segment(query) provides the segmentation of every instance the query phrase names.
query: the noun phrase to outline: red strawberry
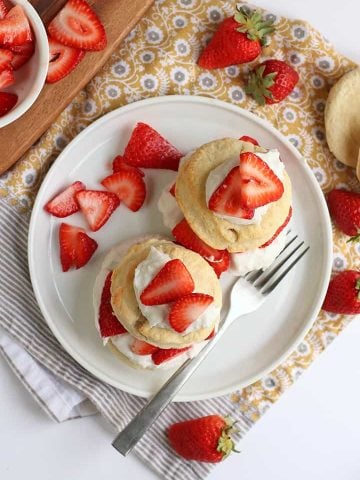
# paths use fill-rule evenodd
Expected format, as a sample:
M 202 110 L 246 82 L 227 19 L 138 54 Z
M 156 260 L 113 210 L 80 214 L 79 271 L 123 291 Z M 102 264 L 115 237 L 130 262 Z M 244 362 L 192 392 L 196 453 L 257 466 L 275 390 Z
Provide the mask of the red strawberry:
M 138 122 L 133 131 L 130 139 L 125 149 L 124 158 L 125 162 L 135 167 L 168 169 L 177 170 L 182 154 L 153 128 L 146 124 Z
M 216 332 L 215 333 L 215 328 L 214 328 L 207 338 L 204 340 L 209 340 L 215 336 Z
M 0 20 L 6 17 L 7 14 L 9 10 L 8 10 L 7 6 L 4 1 L 5 0 L 0 0 Z
M 173 348 L 167 349 L 159 349 L 152 354 L 152 358 L 153 362 L 155 365 L 159 365 L 167 361 L 172 359 L 190 349 L 192 347 L 183 347 L 185 348 L 177 349 Z
M 200 67 L 208 69 L 221 68 L 236 64 L 240 64 L 250 62 L 256 58 L 261 52 L 262 45 L 265 44 L 266 36 L 274 31 L 273 21 L 263 21 L 259 12 L 248 13 L 243 7 L 237 8 L 234 16 L 226 19 L 222 22 L 209 43 L 202 52 L 197 62 Z
M 34 42 L 28 42 L 24 44 L 19 46 L 10 47 L 13 54 L 13 58 L 11 61 L 12 69 L 17 70 L 29 60 L 32 56 L 34 52 L 35 48 Z
M 4 92 L 0 92 L 0 117 L 1 117 L 8 113 L 16 104 L 18 100 L 18 96 L 16 94 Z
M 285 228 L 288 224 L 292 216 L 292 209 L 290 206 L 289 212 L 284 222 L 283 223 L 277 230 L 271 238 L 265 243 L 258 248 L 264 248 L 270 245 L 278 236 Z
M 259 144 L 257 140 L 249 136 L 246 135 L 242 135 L 244 136 L 240 137 L 240 141 L 241 139 L 242 141 L 254 144 L 255 146 L 259 146 Z
M 226 419 L 218 415 L 210 415 L 204 417 L 188 420 L 171 425 L 168 431 L 168 437 L 171 445 L 178 454 L 188 460 L 216 463 L 221 461 L 229 455 L 231 451 L 235 451 L 234 443 L 230 436 L 233 430 L 232 424 Z
M 135 338 L 134 341 L 130 347 L 132 352 L 138 355 L 150 355 L 158 350 L 158 347 L 157 347 L 146 342 Z
M 178 243 L 189 249 L 194 251 L 202 256 L 207 260 L 211 262 L 219 261 L 220 262 L 226 254 L 224 250 L 218 250 L 213 248 L 209 246 L 200 239 L 193 231 L 185 219 L 184 219 L 176 225 L 172 231 L 172 233 Z
M 271 59 L 265 61 L 252 72 L 250 73 L 247 85 L 245 88 L 246 93 L 251 94 L 260 105 L 271 104 L 278 103 L 287 97 L 293 90 L 299 79 L 299 74 L 290 66 L 281 60 Z
M 66 4 L 49 24 L 48 29 L 50 35 L 59 42 L 66 46 L 84 50 L 101 50 L 105 48 L 107 43 L 105 29 L 95 12 L 88 4 L 85 0 L 69 0 Z
M 101 181 L 101 184 L 108 190 L 118 196 L 119 200 L 123 202 L 129 209 L 135 212 L 140 209 L 144 202 L 146 194 L 146 188 L 144 180 L 137 172 L 128 170 L 121 170 L 116 173 L 114 173 Z
M 11 63 L 13 59 L 14 55 L 12 51 L 10 49 L 6 49 L 0 48 L 0 72 L 6 69 L 12 68 L 11 67 Z
M 221 260 L 217 262 L 213 262 L 209 261 L 208 262 L 213 268 L 218 278 L 220 278 L 221 274 L 227 270 L 228 270 L 230 263 L 230 255 L 228 251 L 224 249 L 223 253 L 224 252 L 223 256 Z
M 0 44 L 4 45 L 8 48 L 10 46 L 21 45 L 27 42 L 32 41 L 32 37 L 30 25 L 23 9 L 19 4 L 10 10 L 6 16 L 6 17 L 0 20 Z
M 349 271 L 344 271 L 337 274 L 331 279 L 324 302 L 322 306 L 323 310 L 330 312 L 342 314 L 360 314 L 360 271 L 348 270 Z
M 6 69 L 0 72 L 0 89 L 2 89 L 10 86 L 15 83 L 15 78 L 12 69 Z
M 155 276 L 141 294 L 140 297 L 141 302 L 145 305 L 158 305 L 171 302 L 183 296 L 192 292 L 194 288 L 194 283 L 191 275 L 183 263 L 183 262 L 178 259 L 174 259 L 167 262 L 164 266 Z
M 120 202 L 117 196 L 110 192 L 91 190 L 83 190 L 75 194 L 75 197 L 92 231 L 98 231 L 107 221 L 116 208 L 119 206 Z
M 61 223 L 59 231 L 60 257 L 63 271 L 66 272 L 72 267 L 78 269 L 85 265 L 90 259 L 98 246 L 97 242 L 89 237 L 84 231 L 84 229 L 70 225 L 65 223 Z
M 143 177 L 145 175 L 143 171 L 136 167 L 130 165 L 125 162 L 123 156 L 119 155 L 117 155 L 114 159 L 112 164 L 113 168 L 113 173 L 116 173 L 121 170 L 133 171 L 133 172 L 137 173 Z
M 169 312 L 169 323 L 174 330 L 178 332 L 184 332 L 193 322 L 197 320 L 213 301 L 213 297 L 209 295 L 200 293 L 191 293 L 180 298 L 173 303 Z
M 332 218 L 340 230 L 354 239 L 352 240 L 358 240 L 360 237 L 360 194 L 355 192 L 348 191 L 340 189 L 334 189 L 327 195 L 327 201 L 330 214 Z
M 69 47 L 65 46 L 53 39 L 49 37 L 49 50 L 50 48 L 49 66 L 46 81 L 49 83 L 54 83 L 62 79 L 68 75 L 78 65 L 85 55 L 84 51 Z
M 126 330 L 114 314 L 111 303 L 111 280 L 112 272 L 109 272 L 105 280 L 101 296 L 101 301 L 99 309 L 99 323 L 100 333 L 103 338 L 109 337 L 122 334 L 127 332 Z
M 79 206 L 75 198 L 75 193 L 79 191 L 85 190 L 86 186 L 80 181 L 76 181 L 56 196 L 45 205 L 44 209 L 54 216 L 62 218 L 71 215 L 79 210 Z
M 169 191 L 170 194 L 174 197 L 175 197 L 175 193 L 176 183 L 174 183 L 171 187 Z

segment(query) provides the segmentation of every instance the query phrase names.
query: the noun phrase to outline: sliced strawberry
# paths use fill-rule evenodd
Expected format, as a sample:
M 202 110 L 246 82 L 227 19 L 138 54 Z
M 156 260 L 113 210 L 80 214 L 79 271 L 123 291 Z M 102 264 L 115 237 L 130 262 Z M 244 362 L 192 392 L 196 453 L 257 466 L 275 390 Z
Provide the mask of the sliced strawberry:
M 242 135 L 244 136 L 240 137 L 240 141 L 241 139 L 242 141 L 254 144 L 255 146 L 259 146 L 259 145 L 258 141 L 251 137 L 246 135 Z
M 265 243 L 258 248 L 264 248 L 270 245 L 279 235 L 285 228 L 288 224 L 291 218 L 292 214 L 292 209 L 290 206 L 289 212 L 285 220 L 282 225 L 278 228 L 274 235 Z
M 230 263 L 230 255 L 228 251 L 224 249 L 223 253 L 224 252 L 222 259 L 220 261 L 214 262 L 208 261 L 208 262 L 213 268 L 218 278 L 220 278 L 221 274 L 227 270 L 228 270 Z
M 4 0 L 0 0 L 0 20 L 4 18 L 5 18 L 9 11 L 6 4 L 5 4 Z
M 176 332 L 183 332 L 194 322 L 195 322 L 214 300 L 212 296 L 200 293 L 192 293 L 182 297 L 173 303 L 170 310 L 168 319 L 171 326 Z
M 9 49 L 0 48 L 0 72 L 6 69 L 12 68 L 11 67 L 11 63 L 13 59 L 14 55 L 12 51 Z
M 251 219 L 254 215 L 254 209 L 248 208 L 244 206 L 241 195 L 242 183 L 239 167 L 234 167 L 228 174 L 224 180 L 213 193 L 210 197 L 208 207 L 214 212 L 244 219 Z
M 209 246 L 200 239 L 193 231 L 186 220 L 185 218 L 176 225 L 172 231 L 172 233 L 178 243 L 189 249 L 194 251 L 202 256 L 207 260 L 212 262 L 216 261 L 218 262 L 222 260 L 225 254 L 226 250 L 218 250 L 213 248 Z
M 34 52 L 35 48 L 34 42 L 28 42 L 24 44 L 19 46 L 10 47 L 13 54 L 13 58 L 11 61 L 12 69 L 17 70 L 27 62 L 32 56 Z
M 23 9 L 20 5 L 17 5 L 11 9 L 6 16 L 6 17 L 0 20 L 0 44 L 4 45 L 8 48 L 10 46 L 21 45 L 32 40 L 31 28 L 27 18 Z
M 253 209 L 278 200 L 283 195 L 284 187 L 280 180 L 269 166 L 260 158 L 255 154 L 250 152 L 240 153 L 240 166 L 239 168 L 241 180 L 241 186 L 240 197 L 243 207 Z
M 72 266 L 78 269 L 85 265 L 91 258 L 98 246 L 97 242 L 88 236 L 84 231 L 84 229 L 64 223 L 61 223 L 59 231 L 60 257 L 63 272 L 67 272 Z
M 62 218 L 71 215 L 79 210 L 79 206 L 75 198 L 75 193 L 79 191 L 85 190 L 86 186 L 80 181 L 76 181 L 56 196 L 45 205 L 45 210 L 54 216 Z
M 204 340 L 209 340 L 215 336 L 216 332 L 215 333 L 215 328 L 214 328 L 207 338 Z
M 159 365 L 179 355 L 180 355 L 190 349 L 192 347 L 184 347 L 186 348 L 177 349 L 173 348 L 167 349 L 159 349 L 155 352 L 152 354 L 152 358 L 153 362 L 155 365 Z
M 82 0 L 69 0 L 56 16 L 50 23 L 48 27 L 49 34 L 56 40 L 64 45 L 75 48 L 85 50 L 101 50 L 105 48 L 107 43 L 106 34 L 104 27 L 96 14 L 86 1 Z
M 69 47 L 65 46 L 53 39 L 49 37 L 49 50 L 50 48 L 49 66 L 46 81 L 49 83 L 54 83 L 62 79 L 68 75 L 78 65 L 85 55 L 84 51 Z
M 119 200 L 123 202 L 129 209 L 135 212 L 139 210 L 145 201 L 146 193 L 146 186 L 144 180 L 137 172 L 128 170 L 121 170 L 109 176 L 102 180 L 101 183 L 106 189 L 118 196 Z
M 158 305 L 171 302 L 187 294 L 191 293 L 194 289 L 194 283 L 191 275 L 183 263 L 183 262 L 178 259 L 174 259 L 167 262 L 142 292 L 140 296 L 141 302 L 145 305 Z
M 171 187 L 169 191 L 170 194 L 174 197 L 175 197 L 175 193 L 176 183 L 174 183 Z
M 132 352 L 138 355 L 150 355 L 158 350 L 158 347 L 157 347 L 146 342 L 138 339 L 134 339 L 134 341 L 130 347 Z
M 109 272 L 105 280 L 101 296 L 101 301 L 98 314 L 98 318 L 100 331 L 101 336 L 104 338 L 123 334 L 128 332 L 126 330 L 114 314 L 111 303 L 111 280 L 112 272 Z
M 6 69 L 0 72 L 0 89 L 2 89 L 10 86 L 15 83 L 15 78 L 12 69 Z
M 137 167 L 166 169 L 177 170 L 180 159 L 183 155 L 171 144 L 155 130 L 153 128 L 146 124 L 139 122 L 134 129 L 128 144 L 125 149 L 124 156 L 124 160 L 129 164 Z
M 0 117 L 1 117 L 8 113 L 16 104 L 18 100 L 18 96 L 16 94 L 4 92 L 0 92 Z
M 75 197 L 92 231 L 98 231 L 107 221 L 116 208 L 119 206 L 120 202 L 118 198 L 114 193 L 94 190 L 83 190 L 76 193 Z
M 145 176 L 144 172 L 138 168 L 130 165 L 129 164 L 125 162 L 124 157 L 120 155 L 117 155 L 114 159 L 112 164 L 113 168 L 113 173 L 115 173 L 121 170 L 133 171 L 133 172 L 137 173 L 143 177 Z

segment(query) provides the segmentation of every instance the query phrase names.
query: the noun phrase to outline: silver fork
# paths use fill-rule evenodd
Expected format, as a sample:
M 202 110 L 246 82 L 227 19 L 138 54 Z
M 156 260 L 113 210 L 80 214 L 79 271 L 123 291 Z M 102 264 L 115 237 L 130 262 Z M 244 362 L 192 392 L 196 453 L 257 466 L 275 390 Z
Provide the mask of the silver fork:
M 284 248 L 270 267 L 264 270 L 253 271 L 236 281 L 232 287 L 230 297 L 230 303 L 226 313 L 222 312 L 222 319 L 217 333 L 206 345 L 195 358 L 186 360 L 167 381 L 163 386 L 118 435 L 112 443 L 115 449 L 125 456 L 131 451 L 145 433 L 169 404 L 175 396 L 217 343 L 231 324 L 239 317 L 257 310 L 263 303 L 268 295 L 275 289 L 288 273 L 306 253 L 310 247 L 305 247 L 303 241 L 299 242 L 297 235 L 291 236 L 288 240 Z

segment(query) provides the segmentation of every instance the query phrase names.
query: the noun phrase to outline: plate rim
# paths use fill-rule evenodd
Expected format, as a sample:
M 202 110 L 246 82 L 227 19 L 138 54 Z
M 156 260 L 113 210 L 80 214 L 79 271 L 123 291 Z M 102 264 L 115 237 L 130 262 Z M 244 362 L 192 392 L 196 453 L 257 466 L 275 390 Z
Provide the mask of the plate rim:
M 301 154 L 284 135 L 280 132 L 268 121 L 247 110 L 227 102 L 210 97 L 194 95 L 165 95 L 141 100 L 117 108 L 105 114 L 94 121 L 71 140 L 57 157 L 46 174 L 36 195 L 30 218 L 28 236 L 28 245 L 27 249 L 30 278 L 35 297 L 44 318 L 52 333 L 65 351 L 82 367 L 97 378 L 107 384 L 138 396 L 148 398 L 150 393 L 122 384 L 107 377 L 92 364 L 91 364 L 70 345 L 64 339 L 52 320 L 42 299 L 40 289 L 35 279 L 35 266 L 33 262 L 32 247 L 34 243 L 36 218 L 42 192 L 46 187 L 46 180 L 52 173 L 56 166 L 74 145 L 102 124 L 118 116 L 119 112 L 123 113 L 144 106 L 169 102 L 175 103 L 187 101 L 186 102 L 210 105 L 230 111 L 253 121 L 268 131 L 289 149 L 300 165 L 313 189 L 317 194 L 319 206 L 322 212 L 325 238 L 324 249 L 323 281 L 320 293 L 312 309 L 312 313 L 284 352 L 266 367 L 236 385 L 224 387 L 211 394 L 182 395 L 181 392 L 175 397 L 174 402 L 181 402 L 202 400 L 219 397 L 250 385 L 261 379 L 278 366 L 293 352 L 295 347 L 306 335 L 314 323 L 320 310 L 326 292 L 332 269 L 332 259 L 333 243 L 331 222 L 324 194 L 313 173 Z

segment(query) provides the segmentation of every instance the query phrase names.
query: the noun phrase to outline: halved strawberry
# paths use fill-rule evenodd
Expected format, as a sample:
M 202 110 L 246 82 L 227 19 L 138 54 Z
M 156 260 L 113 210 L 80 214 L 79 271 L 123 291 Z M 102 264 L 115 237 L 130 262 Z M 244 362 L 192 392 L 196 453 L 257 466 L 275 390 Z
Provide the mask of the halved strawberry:
M 178 243 L 189 249 L 194 251 L 202 256 L 207 260 L 212 262 L 217 261 L 221 261 L 226 251 L 224 250 L 218 250 L 213 248 L 209 246 L 200 239 L 193 231 L 186 220 L 185 218 L 176 225 L 172 231 L 172 233 Z
M 11 50 L 13 54 L 13 58 L 11 61 L 12 69 L 17 70 L 27 62 L 32 56 L 34 52 L 35 48 L 34 42 L 28 42 L 22 45 L 10 47 Z
M 4 45 L 8 48 L 10 46 L 21 45 L 32 40 L 31 28 L 27 18 L 23 9 L 20 5 L 17 5 L 11 9 L 6 16 L 6 17 L 0 20 L 0 44 Z
M 180 355 L 190 349 L 192 347 L 184 347 L 186 348 L 177 349 L 173 348 L 167 349 L 159 349 L 155 352 L 152 355 L 152 360 L 155 365 L 159 365 L 179 355 Z
M 172 304 L 168 319 L 171 326 L 176 332 L 184 332 L 193 322 L 197 320 L 200 316 L 208 307 L 212 303 L 214 299 L 212 296 L 200 293 L 191 293 L 180 298 Z
M 115 173 L 121 170 L 133 171 L 133 172 L 137 173 L 143 177 L 145 176 L 144 172 L 138 168 L 130 165 L 129 164 L 125 162 L 124 157 L 120 155 L 117 155 L 114 159 L 112 165 L 113 169 L 113 173 Z
M 242 141 L 254 144 L 255 146 L 259 146 L 259 145 L 258 141 L 251 137 L 246 135 L 242 135 L 244 136 L 240 137 L 240 141 L 241 139 Z
M 146 342 L 135 338 L 130 348 L 132 352 L 138 355 L 150 355 L 159 349 L 157 347 Z
M 4 1 L 5 0 L 0 0 L 0 20 L 6 17 L 7 14 L 9 10 L 8 10 L 7 6 Z
M 1 117 L 8 113 L 16 104 L 18 100 L 18 96 L 16 94 L 5 92 L 0 92 L 0 117 Z
M 98 318 L 100 331 L 101 336 L 104 338 L 123 334 L 128 332 L 126 330 L 114 314 L 111 303 L 111 280 L 112 272 L 109 272 L 105 280 L 101 296 L 101 301 L 98 314 Z
M 129 164 L 133 166 L 147 168 L 155 168 L 177 170 L 180 160 L 183 155 L 171 144 L 155 130 L 153 128 L 146 124 L 139 122 L 135 127 L 124 153 L 124 160 Z
M 174 197 L 175 197 L 175 193 L 176 183 L 174 183 L 171 187 L 169 191 L 170 194 Z
M 289 212 L 285 220 L 282 225 L 281 225 L 270 239 L 265 243 L 258 248 L 264 248 L 270 245 L 278 236 L 285 228 L 288 224 L 291 218 L 292 214 L 292 209 L 290 206 Z
M 220 277 L 222 273 L 229 269 L 230 261 L 230 255 L 228 251 L 224 249 L 223 253 L 224 252 L 222 259 L 220 261 L 214 262 L 208 261 L 208 262 L 213 268 L 218 278 Z
M 81 181 L 76 181 L 48 202 L 44 207 L 46 211 L 55 216 L 62 218 L 71 215 L 79 210 L 79 206 L 75 198 L 75 193 L 86 189 L 86 187 Z
M 259 157 L 255 154 L 250 152 L 240 153 L 240 165 L 239 169 L 241 180 L 240 201 L 245 208 L 254 209 L 277 200 L 283 195 L 284 189 L 283 184 L 270 167 Z
M 12 69 L 6 69 L 0 72 L 0 89 L 2 89 L 10 86 L 15 83 L 15 78 Z
M 251 219 L 254 215 L 254 209 L 244 206 L 241 195 L 242 183 L 239 167 L 234 167 L 228 174 L 222 183 L 217 188 L 210 197 L 208 205 L 210 210 L 222 214 L 236 217 L 244 219 Z
M 91 258 L 98 246 L 97 242 L 91 238 L 85 233 L 84 229 L 64 223 L 61 223 L 59 231 L 60 257 L 63 272 L 67 271 L 72 267 L 78 269 L 85 265 Z
M 129 209 L 135 212 L 140 209 L 144 202 L 146 194 L 146 186 L 144 180 L 137 172 L 128 170 L 121 170 L 116 172 L 102 180 L 101 183 L 106 189 L 118 196 L 119 200 L 123 202 Z
M 9 49 L 0 48 L 0 72 L 3 70 L 11 68 L 11 63 L 13 59 L 14 55 L 12 51 Z
M 204 340 L 209 340 L 215 336 L 216 332 L 215 333 L 215 328 L 214 328 L 207 338 Z
M 75 193 L 75 197 L 92 231 L 98 231 L 107 221 L 116 208 L 120 205 L 120 201 L 115 193 L 93 190 L 83 190 Z
M 181 260 L 177 259 L 174 259 L 167 262 L 162 268 L 154 277 L 140 295 L 141 302 L 145 305 L 158 305 L 171 302 L 187 294 L 191 293 L 194 289 L 194 282 L 191 275 Z
M 49 50 L 50 48 L 49 66 L 46 81 L 49 83 L 55 83 L 68 75 L 78 65 L 85 55 L 85 51 L 65 46 L 53 39 L 49 37 Z
M 75 48 L 85 50 L 101 50 L 105 48 L 107 43 L 105 29 L 98 17 L 94 11 L 85 0 L 69 0 L 51 22 L 48 26 L 48 31 L 53 38 L 64 45 Z

